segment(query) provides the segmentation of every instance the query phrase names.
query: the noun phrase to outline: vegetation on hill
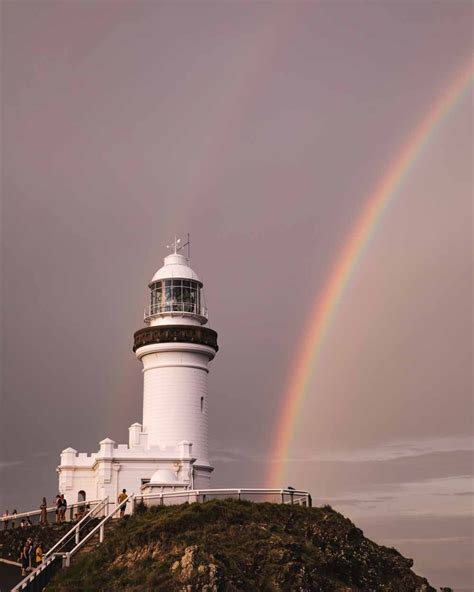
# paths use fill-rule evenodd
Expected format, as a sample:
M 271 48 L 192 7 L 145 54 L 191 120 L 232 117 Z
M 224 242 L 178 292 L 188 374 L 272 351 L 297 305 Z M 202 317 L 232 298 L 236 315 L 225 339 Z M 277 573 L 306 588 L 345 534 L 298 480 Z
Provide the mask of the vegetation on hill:
M 34 542 L 41 542 L 42 546 L 44 552 L 50 548 L 69 531 L 71 527 L 71 523 L 62 523 L 64 524 L 45 526 L 35 525 L 24 528 L 17 528 L 0 531 L 0 558 L 12 561 L 19 561 L 20 553 L 25 541 L 28 537 L 32 538 Z
M 378 545 L 366 538 L 353 523 L 329 507 L 309 509 L 297 506 L 243 502 L 227 500 L 179 506 L 154 508 L 123 519 L 96 550 L 80 555 L 69 569 L 60 571 L 48 586 L 48 592 L 154 591 L 175 592 L 257 592 L 299 591 L 344 592 L 434 592 L 426 580 L 411 572 L 412 560 L 405 558 L 395 550 Z

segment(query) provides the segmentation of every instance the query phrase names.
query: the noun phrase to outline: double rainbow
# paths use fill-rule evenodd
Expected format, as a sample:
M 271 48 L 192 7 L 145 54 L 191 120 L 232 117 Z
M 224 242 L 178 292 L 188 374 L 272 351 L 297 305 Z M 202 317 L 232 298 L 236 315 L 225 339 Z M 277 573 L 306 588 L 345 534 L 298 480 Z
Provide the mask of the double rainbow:
M 462 70 L 434 103 L 377 183 L 367 199 L 365 205 L 335 262 L 323 289 L 317 296 L 291 375 L 283 400 L 273 444 L 271 448 L 273 457 L 270 467 L 267 480 L 269 487 L 281 487 L 289 450 L 302 404 L 317 363 L 325 337 L 336 312 L 338 305 L 382 215 L 397 194 L 435 132 L 469 90 L 473 80 L 473 62 L 471 58 L 467 67 Z

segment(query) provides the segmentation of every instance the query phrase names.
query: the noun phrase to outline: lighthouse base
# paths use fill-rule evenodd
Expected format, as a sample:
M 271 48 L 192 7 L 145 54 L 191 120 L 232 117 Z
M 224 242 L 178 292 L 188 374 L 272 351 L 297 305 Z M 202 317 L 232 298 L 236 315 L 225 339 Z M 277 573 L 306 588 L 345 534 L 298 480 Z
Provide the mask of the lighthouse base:
M 124 489 L 129 493 L 159 493 L 190 490 L 196 488 L 209 488 L 212 469 L 210 466 L 196 465 L 196 460 L 192 455 L 192 444 L 184 440 L 176 447 L 163 449 L 156 446 L 147 446 L 147 434 L 143 432 L 141 424 L 133 424 L 129 429 L 129 444 L 116 445 L 114 441 L 107 438 L 101 442 L 98 452 L 90 454 L 77 452 L 74 448 L 68 448 L 62 451 L 60 464 L 57 469 L 59 476 L 59 491 L 64 494 L 69 503 L 108 498 L 112 502 L 116 500 L 120 492 Z

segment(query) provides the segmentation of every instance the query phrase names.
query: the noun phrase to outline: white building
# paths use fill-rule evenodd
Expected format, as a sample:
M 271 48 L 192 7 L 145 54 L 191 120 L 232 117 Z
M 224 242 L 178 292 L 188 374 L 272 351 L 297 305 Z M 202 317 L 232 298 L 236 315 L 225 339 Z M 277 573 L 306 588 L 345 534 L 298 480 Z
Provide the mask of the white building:
M 164 266 L 157 271 L 150 283 L 151 300 L 145 311 L 145 321 L 148 326 L 137 331 L 134 336 L 134 352 L 143 365 L 144 380 L 143 395 L 143 422 L 130 425 L 128 444 L 118 444 L 108 438 L 101 441 L 97 453 L 78 453 L 73 447 L 62 450 L 59 468 L 59 489 L 71 503 L 77 500 L 106 498 L 115 499 L 123 487 L 130 493 L 155 491 L 209 488 L 212 469 L 209 462 L 208 445 L 208 381 L 209 363 L 217 353 L 217 333 L 208 327 L 207 311 L 204 305 L 202 283 L 188 264 L 187 258 L 178 252 L 175 240 L 174 253 L 164 258 Z

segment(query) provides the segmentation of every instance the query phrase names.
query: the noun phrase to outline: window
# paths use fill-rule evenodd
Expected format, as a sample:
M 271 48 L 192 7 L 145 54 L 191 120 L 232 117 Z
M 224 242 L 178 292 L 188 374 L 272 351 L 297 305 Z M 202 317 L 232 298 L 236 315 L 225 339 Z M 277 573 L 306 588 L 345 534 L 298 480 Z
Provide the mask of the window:
M 78 493 L 78 502 L 84 502 L 86 499 L 86 492 L 84 490 L 80 490 Z
M 168 312 L 185 312 L 193 314 L 201 314 L 200 297 L 201 283 L 192 280 L 170 279 L 156 282 L 151 285 L 151 310 L 152 314 L 158 314 Z

